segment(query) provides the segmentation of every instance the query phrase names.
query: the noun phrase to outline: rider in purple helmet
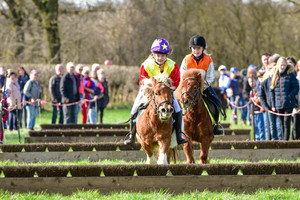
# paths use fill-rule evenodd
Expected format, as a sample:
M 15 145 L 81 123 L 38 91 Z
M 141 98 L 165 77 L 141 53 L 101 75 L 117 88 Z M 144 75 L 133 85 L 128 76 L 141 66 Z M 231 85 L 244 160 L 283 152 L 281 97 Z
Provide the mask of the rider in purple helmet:
M 172 85 L 176 88 L 178 87 L 180 80 L 180 70 L 178 65 L 172 60 L 167 57 L 167 56 L 170 51 L 170 47 L 168 41 L 162 38 L 155 39 L 151 47 L 151 54 L 142 64 L 140 72 L 140 86 L 143 79 L 153 77 L 162 74 L 168 77 L 172 80 Z M 174 101 L 173 104 L 175 111 L 173 114 L 173 118 L 175 121 L 174 125 L 176 132 L 177 143 L 180 144 L 186 143 L 188 141 L 182 137 L 183 130 L 182 123 L 182 111 L 176 98 L 173 93 L 173 97 Z M 135 124 L 134 119 L 139 107 L 143 103 L 143 95 L 140 89 L 136 98 L 131 112 L 130 125 L 130 131 L 126 138 L 124 142 L 125 145 L 129 145 L 134 143 L 135 139 L 135 132 L 133 129 Z

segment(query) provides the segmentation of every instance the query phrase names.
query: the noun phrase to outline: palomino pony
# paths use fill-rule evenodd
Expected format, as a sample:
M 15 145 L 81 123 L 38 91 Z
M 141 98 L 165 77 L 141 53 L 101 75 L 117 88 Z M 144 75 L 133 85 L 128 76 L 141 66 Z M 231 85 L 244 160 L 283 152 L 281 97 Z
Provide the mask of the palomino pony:
M 211 119 L 202 99 L 202 95 L 204 84 L 204 80 L 200 70 L 196 69 L 189 69 L 184 73 L 180 84 L 178 88 L 176 89 L 175 94 L 181 105 L 183 110 L 184 116 L 184 131 L 187 136 L 188 142 L 184 144 L 184 148 L 185 154 L 187 158 L 187 163 L 195 163 L 193 152 L 193 142 L 197 142 L 201 144 L 200 163 L 209 163 L 208 157 L 209 147 L 214 137 L 213 134 L 213 128 Z
M 159 154 L 157 164 L 168 164 L 167 159 L 167 155 L 169 150 L 171 146 L 172 135 L 172 113 L 174 112 L 173 103 L 173 88 L 171 85 L 171 80 L 164 76 L 158 76 L 151 79 L 143 79 L 142 91 L 144 95 L 150 103 L 145 110 L 144 109 L 137 119 L 136 127 L 137 133 L 137 139 L 145 151 L 147 155 L 147 163 L 152 164 L 156 163 L 156 159 L 154 151 L 158 148 L 159 150 Z

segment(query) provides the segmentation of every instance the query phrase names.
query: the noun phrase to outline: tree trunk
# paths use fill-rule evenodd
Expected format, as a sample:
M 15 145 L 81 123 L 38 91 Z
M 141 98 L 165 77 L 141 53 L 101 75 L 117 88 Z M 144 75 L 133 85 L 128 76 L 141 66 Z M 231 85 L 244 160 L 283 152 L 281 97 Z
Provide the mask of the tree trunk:
M 5 0 L 6 3 L 8 7 L 8 15 L 6 15 L 2 10 L 2 13 L 6 18 L 12 22 L 12 26 L 15 32 L 15 37 L 16 43 L 15 48 L 12 49 L 13 54 L 17 61 L 23 61 L 22 54 L 24 51 L 24 44 L 25 36 L 23 27 L 24 23 L 24 0 Z
M 47 47 L 46 45 L 47 62 L 50 63 L 59 63 L 61 62 L 60 51 L 60 41 L 58 23 L 58 0 L 46 0 L 42 1 L 38 0 L 32 0 L 38 9 L 39 14 L 42 20 L 45 36 Z

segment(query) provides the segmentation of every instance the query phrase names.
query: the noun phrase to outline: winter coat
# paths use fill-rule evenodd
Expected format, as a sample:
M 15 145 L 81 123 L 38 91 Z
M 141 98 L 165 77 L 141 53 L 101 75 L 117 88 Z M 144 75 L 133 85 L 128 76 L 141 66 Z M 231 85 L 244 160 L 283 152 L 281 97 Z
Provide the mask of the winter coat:
M 97 104 L 98 108 L 102 107 L 105 108 L 109 102 L 109 95 L 108 86 L 108 82 L 106 79 L 102 84 L 104 89 L 103 93 L 101 90 L 100 92 L 104 94 L 103 98 L 100 98 L 98 101 L 97 99 Z M 99 88 L 100 88 L 100 84 L 102 83 L 100 83 L 96 86 Z
M 296 104 L 296 100 L 295 96 L 298 94 L 299 90 L 299 83 L 297 79 L 296 78 L 293 67 L 290 65 L 288 65 L 285 71 L 281 73 L 280 73 L 278 69 L 276 69 L 274 74 L 273 75 L 271 85 L 271 105 L 277 109 L 281 109 L 294 108 Z
M 62 103 L 67 103 L 66 100 L 68 97 L 69 101 L 68 103 L 73 103 L 79 101 L 79 92 L 78 94 L 79 84 L 80 84 L 78 79 L 75 75 L 74 77 L 76 82 L 77 91 L 75 95 L 73 92 L 73 80 L 70 73 L 66 73 L 62 78 L 60 84 L 60 92 L 62 96 Z
M 38 81 L 30 80 L 25 84 L 23 92 L 25 96 L 25 100 L 27 101 L 31 101 L 33 99 L 40 99 L 41 97 L 42 89 L 39 82 Z M 35 102 L 35 106 L 38 106 L 38 102 Z
M 297 110 L 300 109 L 300 88 L 299 91 L 296 97 L 297 103 L 296 108 Z M 300 86 L 300 76 L 297 76 L 297 79 Z
M 247 78 L 246 78 L 244 79 L 243 80 L 243 96 L 245 101 L 249 101 L 250 93 L 252 89 L 250 86 Z
M 29 79 L 29 77 L 26 73 L 24 76 L 20 76 L 18 79 L 18 81 L 20 88 L 21 93 L 23 94 L 23 90 L 26 83 Z
M 21 100 L 22 100 L 21 96 L 20 87 L 17 81 L 17 80 L 13 81 L 7 81 L 6 90 L 8 93 L 7 101 L 8 107 L 8 108 L 13 110 L 16 109 L 16 102 L 18 105 L 18 109 L 22 109 L 22 107 Z
M 61 77 L 56 74 L 57 75 L 52 76 L 49 81 L 49 91 L 51 96 L 52 102 L 53 103 L 60 103 L 62 99 L 62 97 L 60 91 L 60 85 Z M 56 98 L 57 102 L 54 102 L 54 101 Z

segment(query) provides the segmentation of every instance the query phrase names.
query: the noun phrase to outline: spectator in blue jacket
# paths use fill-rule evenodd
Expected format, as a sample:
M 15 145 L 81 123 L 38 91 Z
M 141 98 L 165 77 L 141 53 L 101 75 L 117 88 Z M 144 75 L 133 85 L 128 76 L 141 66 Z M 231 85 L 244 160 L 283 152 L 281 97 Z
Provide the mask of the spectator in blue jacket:
M 295 96 L 298 94 L 299 88 L 299 84 L 294 72 L 294 68 L 292 65 L 288 64 L 286 58 L 280 57 L 277 62 L 274 74 L 272 78 L 271 87 L 271 101 L 272 111 L 277 112 L 281 114 L 287 114 L 291 113 L 296 104 L 296 100 Z M 283 138 L 285 140 L 289 140 L 290 134 L 290 129 L 291 115 L 287 116 L 280 116 L 281 124 L 282 122 Z
M 233 102 L 231 103 L 237 106 L 244 106 L 245 104 L 242 94 L 239 91 L 238 83 L 237 74 L 238 71 L 236 67 L 231 67 L 230 70 L 230 80 L 228 84 L 228 87 L 226 91 L 228 97 L 230 97 L 230 101 Z M 233 120 L 234 123 L 237 124 L 237 109 L 235 106 L 231 105 L 233 112 L 232 114 Z M 241 108 L 241 112 L 243 124 L 245 124 L 246 119 L 246 115 L 245 108 Z

